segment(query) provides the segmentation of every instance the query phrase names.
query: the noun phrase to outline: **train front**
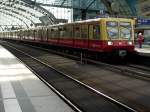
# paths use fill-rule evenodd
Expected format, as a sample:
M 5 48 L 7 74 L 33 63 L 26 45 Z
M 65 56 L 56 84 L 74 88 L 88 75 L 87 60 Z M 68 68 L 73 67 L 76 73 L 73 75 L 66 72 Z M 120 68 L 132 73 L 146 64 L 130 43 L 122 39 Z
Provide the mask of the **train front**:
M 103 26 L 103 40 L 104 38 L 103 50 L 107 52 L 112 52 L 110 53 L 116 54 L 123 57 L 124 56 L 125 56 L 129 53 L 135 52 L 134 51 L 134 29 L 133 31 L 134 21 L 132 19 L 116 18 L 112 19 L 107 19 L 103 20 L 103 25 L 105 25 L 106 27 Z

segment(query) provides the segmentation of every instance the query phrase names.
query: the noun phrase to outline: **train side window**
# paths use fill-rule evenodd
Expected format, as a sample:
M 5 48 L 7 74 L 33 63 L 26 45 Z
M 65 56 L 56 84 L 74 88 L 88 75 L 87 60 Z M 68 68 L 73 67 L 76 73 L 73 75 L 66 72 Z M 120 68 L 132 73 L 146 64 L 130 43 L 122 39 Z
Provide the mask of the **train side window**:
M 93 39 L 100 39 L 100 25 L 94 25 L 93 28 L 93 32 L 94 34 Z
M 74 37 L 76 38 L 80 38 L 80 26 L 78 25 L 79 26 L 75 26 L 74 29 Z
M 81 38 L 86 39 L 88 36 L 88 25 L 82 25 L 81 28 Z

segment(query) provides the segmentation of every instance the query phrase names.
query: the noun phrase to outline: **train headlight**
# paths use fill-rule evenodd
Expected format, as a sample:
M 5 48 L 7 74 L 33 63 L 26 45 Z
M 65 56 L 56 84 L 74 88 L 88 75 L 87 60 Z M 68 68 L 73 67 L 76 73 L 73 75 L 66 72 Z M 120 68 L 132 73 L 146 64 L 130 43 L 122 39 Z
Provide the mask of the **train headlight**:
M 108 40 L 108 45 L 113 45 L 113 42 L 109 41 Z
M 129 45 L 133 45 L 132 44 L 131 40 L 130 42 L 128 42 Z

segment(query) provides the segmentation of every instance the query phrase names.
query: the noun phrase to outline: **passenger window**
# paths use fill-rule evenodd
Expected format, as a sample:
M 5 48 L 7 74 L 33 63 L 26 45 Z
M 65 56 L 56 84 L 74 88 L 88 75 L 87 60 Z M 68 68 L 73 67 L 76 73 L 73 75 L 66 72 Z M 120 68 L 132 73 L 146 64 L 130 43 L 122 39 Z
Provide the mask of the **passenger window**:
M 82 25 L 81 28 L 81 38 L 86 39 L 88 36 L 88 25 Z
M 94 25 L 93 27 L 93 31 L 94 35 L 93 39 L 100 39 L 100 25 Z

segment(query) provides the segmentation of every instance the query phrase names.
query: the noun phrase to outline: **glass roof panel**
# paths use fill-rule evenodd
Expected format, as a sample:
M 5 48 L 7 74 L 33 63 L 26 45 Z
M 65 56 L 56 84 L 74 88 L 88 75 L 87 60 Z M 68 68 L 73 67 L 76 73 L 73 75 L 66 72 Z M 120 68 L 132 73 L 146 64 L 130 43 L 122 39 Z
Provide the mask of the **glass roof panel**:
M 14 13 L 15 14 L 10 14 L 8 10 L 7 12 L 5 9 L 5 11 L 0 9 L 0 12 L 4 12 L 0 14 L 2 15 L 0 17 L 4 17 L 3 16 L 2 14 L 9 15 L 15 18 L 19 18 L 25 21 L 28 23 L 29 22 L 31 23 L 29 19 L 25 18 L 20 15 L 18 15 Z M 5 21 L 0 21 L 3 22 L 5 23 Z M 28 21 L 28 22 L 27 22 L 27 21 Z
M 29 27 L 34 25 L 35 26 L 38 24 L 40 25 L 41 24 L 42 26 L 42 21 L 39 19 L 46 16 L 48 17 L 48 21 L 51 21 L 48 23 L 53 24 L 53 21 L 55 21 L 55 17 L 49 12 L 43 8 L 38 5 L 34 4 L 34 2 L 30 0 L 0 0 L 0 18 L 1 18 L 0 22 L 0 26 L 3 25 L 12 25 L 16 24 L 14 25 L 24 24 L 24 26 L 28 26 Z M 10 19 L 5 19 L 6 17 Z M 15 22 L 14 22 L 12 21 L 17 21 Z M 13 20 L 8 20 L 11 19 Z M 15 23 L 17 22 L 18 22 L 19 23 Z M 33 25 L 31 25 L 32 23 Z
M 44 25 L 43 19 L 46 18 L 45 21 L 49 20 L 48 21 L 48 24 L 45 25 L 51 24 L 53 24 L 56 22 L 56 18 L 59 19 L 64 19 L 69 20 L 69 22 L 73 20 L 71 20 L 73 17 L 73 13 L 77 13 L 75 14 L 80 15 L 82 14 L 77 12 L 82 12 L 83 9 L 86 9 L 92 12 L 101 10 L 105 9 L 105 5 L 100 1 L 102 0 L 0 0 L 0 12 L 4 12 L 2 13 L 0 13 L 0 16 L 4 16 L 2 14 L 9 16 L 13 16 L 11 17 L 18 20 L 18 22 L 21 20 L 25 22 L 30 26 L 30 24 L 34 24 L 36 27 L 37 23 L 39 25 Z M 0 24 L 3 24 L 4 21 L 0 21 Z M 8 22 L 9 24 L 12 22 Z M 51 14 L 52 13 L 54 14 Z
M 53 14 L 54 14 L 54 16 L 58 19 L 65 19 L 69 21 L 67 22 L 72 22 L 72 9 L 68 8 L 62 8 L 54 7 L 42 6 L 49 11 Z
M 36 0 L 36 2 L 39 3 L 47 4 L 60 5 L 64 5 L 71 6 L 72 0 Z M 35 1 L 35 0 L 31 0 L 34 1 Z
M 30 24 L 30 21 L 28 20 L 20 19 L 13 17 L 10 15 L 5 14 L 4 12 L 0 12 L 0 16 L 1 14 L 0 19 L 0 31 L 9 30 L 11 30 L 13 25 L 13 27 L 22 28 L 27 28 L 27 24 Z

